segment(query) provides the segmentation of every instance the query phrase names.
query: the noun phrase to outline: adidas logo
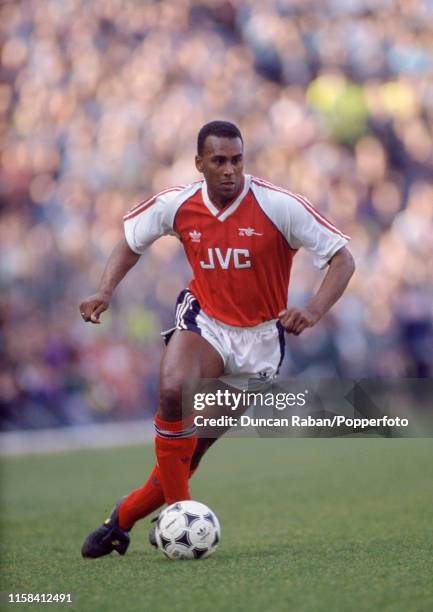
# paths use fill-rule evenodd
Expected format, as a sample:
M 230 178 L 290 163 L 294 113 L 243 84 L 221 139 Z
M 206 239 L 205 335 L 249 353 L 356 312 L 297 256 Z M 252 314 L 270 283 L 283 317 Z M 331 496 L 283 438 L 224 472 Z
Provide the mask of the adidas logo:
M 195 230 L 189 232 L 190 238 L 191 236 L 191 241 L 194 242 L 199 243 L 201 239 L 201 233 Z

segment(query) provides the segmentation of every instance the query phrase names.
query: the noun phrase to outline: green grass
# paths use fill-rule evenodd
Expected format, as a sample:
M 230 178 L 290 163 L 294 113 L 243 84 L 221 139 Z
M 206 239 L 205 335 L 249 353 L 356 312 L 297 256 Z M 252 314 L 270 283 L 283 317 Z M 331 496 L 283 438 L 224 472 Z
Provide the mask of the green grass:
M 194 498 L 208 504 L 218 514 L 222 527 L 222 543 L 213 558 L 199 562 L 170 562 L 147 545 L 147 519 L 135 527 L 130 548 L 125 558 L 116 554 L 97 560 L 84 560 L 79 556 L 82 539 L 108 514 L 114 501 L 143 480 L 152 462 L 152 447 L 86 451 L 3 460 L 2 533 L 2 592 L 71 592 L 79 611 L 146 610 L 188 611 L 221 610 L 227 612 L 259 610 L 346 612 L 351 611 L 433 611 L 432 531 L 433 443 L 427 439 L 369 439 L 276 440 L 227 439 L 214 446 L 194 479 L 192 489 Z

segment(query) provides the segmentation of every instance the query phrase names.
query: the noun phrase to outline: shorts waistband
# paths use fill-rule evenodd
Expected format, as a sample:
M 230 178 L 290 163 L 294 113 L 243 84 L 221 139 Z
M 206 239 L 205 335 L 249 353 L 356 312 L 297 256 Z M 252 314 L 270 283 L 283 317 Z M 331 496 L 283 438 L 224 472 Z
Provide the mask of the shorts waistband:
M 248 327 L 232 326 L 222 322 L 208 315 L 202 309 L 202 313 L 207 315 L 206 316 L 218 325 L 228 330 L 236 332 L 242 332 L 246 330 L 254 332 L 257 331 L 265 331 L 270 329 L 275 328 L 278 319 L 274 319 L 269 321 L 266 321 L 255 326 Z

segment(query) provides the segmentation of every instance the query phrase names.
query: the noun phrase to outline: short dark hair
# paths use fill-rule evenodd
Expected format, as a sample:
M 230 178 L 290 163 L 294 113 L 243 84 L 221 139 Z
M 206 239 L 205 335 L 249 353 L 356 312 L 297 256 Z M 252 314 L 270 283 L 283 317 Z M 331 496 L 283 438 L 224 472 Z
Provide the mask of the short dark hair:
M 243 139 L 239 128 L 231 122 L 223 121 L 213 121 L 203 125 L 198 134 L 197 145 L 197 152 L 200 156 L 203 154 L 204 146 L 207 137 L 211 135 L 230 138 L 240 138 L 243 145 Z

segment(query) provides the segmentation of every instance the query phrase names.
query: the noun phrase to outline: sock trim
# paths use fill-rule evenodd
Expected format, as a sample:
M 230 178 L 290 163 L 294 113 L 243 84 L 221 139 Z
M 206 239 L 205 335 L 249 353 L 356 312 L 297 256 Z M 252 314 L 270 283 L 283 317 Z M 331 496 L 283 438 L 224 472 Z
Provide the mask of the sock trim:
M 193 417 L 191 416 L 185 419 L 177 421 L 166 421 L 161 419 L 157 416 L 155 416 L 154 423 L 155 429 L 157 436 L 164 438 L 186 438 L 194 435 L 196 428 L 193 422 Z
M 194 435 L 196 431 L 196 427 L 194 426 L 177 432 L 173 432 L 168 430 L 160 429 L 155 423 L 155 429 L 157 436 L 162 438 L 173 439 L 177 439 L 190 437 Z

